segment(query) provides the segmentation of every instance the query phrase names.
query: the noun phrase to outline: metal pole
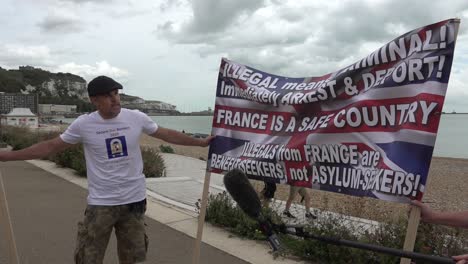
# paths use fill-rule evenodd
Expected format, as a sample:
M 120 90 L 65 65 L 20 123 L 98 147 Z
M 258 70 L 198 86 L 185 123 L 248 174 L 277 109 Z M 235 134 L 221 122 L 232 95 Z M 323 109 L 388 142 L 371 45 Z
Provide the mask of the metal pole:
M 420 253 L 387 247 L 355 241 L 346 240 L 338 238 L 323 236 L 314 235 L 308 232 L 303 231 L 302 228 L 292 227 L 293 231 L 286 226 L 282 227 L 281 226 L 279 231 L 285 233 L 294 235 L 308 239 L 312 239 L 331 244 L 350 247 L 372 251 L 406 258 L 410 259 L 414 259 L 421 260 L 432 263 L 455 263 L 455 261 L 451 258 L 428 255 Z
M 6 147 L 6 142 L 3 142 L 3 116 L 0 112 L 0 148 L 2 148 Z
M 2 175 L 0 171 L 0 219 L 1 219 L 0 223 L 4 223 L 4 229 L 9 247 L 9 253 L 10 263 L 15 264 L 19 264 L 19 259 L 15 240 L 13 230 L 9 213 L 8 205 Z
M 199 264 L 200 262 L 200 254 L 202 239 L 203 229 L 205 220 L 207 204 L 208 202 L 208 196 L 211 174 L 209 170 L 208 160 L 207 162 L 207 168 L 206 168 L 204 184 L 202 196 L 201 206 L 200 213 L 198 219 L 198 223 L 197 236 L 195 240 L 194 246 L 192 254 L 192 264 Z

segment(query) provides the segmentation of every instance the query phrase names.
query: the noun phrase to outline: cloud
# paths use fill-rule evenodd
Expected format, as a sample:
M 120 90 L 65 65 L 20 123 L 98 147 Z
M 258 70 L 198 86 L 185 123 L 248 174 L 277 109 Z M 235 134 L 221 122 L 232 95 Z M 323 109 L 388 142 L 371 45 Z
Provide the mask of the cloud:
M 46 16 L 41 21 L 36 24 L 41 30 L 41 32 L 48 33 L 58 33 L 62 34 L 77 33 L 83 32 L 84 28 L 83 22 L 79 15 L 82 11 L 79 6 L 72 3 L 62 3 L 58 2 L 54 5 L 48 7 Z
M 42 32 L 49 33 L 78 33 L 84 30 L 82 23 L 77 17 L 73 15 L 57 14 L 50 14 L 45 17 L 43 21 L 39 22 L 38 25 Z
M 129 71 L 112 66 L 106 61 L 95 62 L 95 65 L 79 64 L 72 62 L 67 63 L 56 66 L 53 71 L 56 72 L 67 72 L 75 74 L 80 76 L 84 78 L 89 81 L 95 77 L 101 75 L 105 75 L 113 78 L 118 79 L 122 82 L 126 82 L 129 75 Z
M 156 31 L 159 37 L 165 38 L 172 43 L 191 46 L 202 58 L 212 55 L 223 56 L 277 74 L 295 76 L 315 76 L 329 73 L 356 61 L 398 36 L 418 27 L 456 16 L 468 17 L 468 2 L 460 0 L 454 1 L 449 5 L 441 1 L 431 3 L 432 7 L 421 13 L 421 6 L 428 6 L 427 2 L 418 0 L 410 5 L 405 1 L 325 1 L 276 1 L 272 0 L 258 1 L 199 1 L 193 0 L 192 5 L 182 6 L 188 14 L 174 19 L 170 17 L 158 25 Z M 399 10 L 397 14 L 391 10 Z
M 180 69 L 190 69 L 186 74 L 192 74 L 197 93 L 204 94 L 196 104 L 205 106 L 207 101 L 214 99 L 212 88 L 220 58 L 224 57 L 277 75 L 299 77 L 324 75 L 357 61 L 389 41 L 410 30 L 452 17 L 460 17 L 462 21 L 458 38 L 453 69 L 446 102 L 468 97 L 463 89 L 468 61 L 466 48 L 468 27 L 463 26 L 468 17 L 468 2 L 464 0 L 451 0 L 449 4 L 441 0 L 427 2 L 422 0 L 408 1 L 399 0 L 309 1 L 281 0 L 158 0 L 20 0 L 7 2 L 0 10 L 3 39 L 0 43 L 0 67 L 16 67 L 20 65 L 30 65 L 54 71 L 69 71 L 92 78 L 97 74 L 120 75 L 135 89 L 135 94 L 169 98 L 170 91 L 150 89 L 150 87 L 174 87 L 180 90 L 188 89 L 184 82 L 174 83 L 175 75 L 180 76 Z M 174 103 L 183 104 L 194 96 L 174 98 Z M 119 66 L 110 65 L 118 60 Z M 195 67 L 197 74 L 192 73 Z
M 468 92 L 466 88 L 466 84 L 468 83 L 468 66 L 457 71 L 453 71 L 453 68 L 451 74 L 447 91 L 446 98 L 444 105 L 444 111 L 449 112 L 453 110 L 457 111 L 461 111 L 468 112 L 468 108 L 466 107 L 466 103 L 468 99 Z
M 258 9 L 263 6 L 264 2 L 263 0 L 239 0 L 235 1 L 227 0 L 192 0 L 190 7 L 192 13 L 188 20 L 178 23 L 171 20 L 167 21 L 160 29 L 166 31 L 161 33 L 174 36 L 179 35 L 180 37 L 189 35 L 190 38 L 198 39 L 197 35 L 215 33 L 221 32 L 230 26 L 238 19 L 242 17 L 248 17 Z M 176 6 L 179 7 L 184 3 L 170 4 L 165 3 L 165 4 L 160 5 L 160 9 L 165 11 Z M 180 24 L 175 28 L 166 26 L 170 24 L 171 25 Z M 180 40 L 184 38 L 179 38 Z
M 234 1 L 228 0 L 192 0 L 193 16 L 193 20 L 189 21 L 186 28 L 187 32 L 185 33 L 194 33 L 198 34 L 214 32 L 218 32 L 224 29 L 228 26 L 232 24 L 233 21 L 242 16 L 248 17 L 263 5 L 264 0 L 238 0 Z M 213 10 L 217 10 L 214 13 Z
M 72 73 L 83 77 L 88 81 L 99 75 L 106 75 L 118 79 L 123 82 L 127 82 L 127 77 L 130 76 L 129 71 L 111 65 L 105 60 L 100 61 L 95 63 L 95 65 L 82 64 L 78 64 L 74 62 L 58 63 L 58 56 L 52 53 L 48 46 L 28 46 L 7 44 L 9 45 L 0 44 L 0 66 L 11 69 L 27 65 L 37 67 L 54 72 L 61 72 Z
M 116 2 L 112 3 L 112 8 L 105 7 L 105 9 L 101 8 L 102 11 L 107 13 L 110 17 L 115 19 L 130 18 L 136 18 L 144 16 L 153 13 L 156 8 L 152 2 L 148 3 L 140 0 L 127 0 L 126 2 L 120 1 L 122 2 Z
M 182 0 L 165 0 L 167 1 L 163 1 L 160 5 L 159 3 L 159 11 L 163 13 L 164 12 L 166 12 L 172 9 L 172 8 L 176 8 L 180 7 L 185 4 L 183 3 L 186 1 Z
M 146 9 L 122 9 L 124 10 L 109 11 L 109 16 L 116 19 L 129 18 L 138 17 L 144 15 L 150 14 L 152 10 Z
M 55 64 L 54 59 L 48 47 L 43 45 L 35 46 L 29 46 L 10 44 L 0 44 L 0 65 L 8 67 L 16 67 L 19 65 L 24 65 L 41 66 L 45 67 Z
M 293 77 L 320 76 L 337 70 L 359 60 L 391 40 L 411 30 L 449 18 L 460 17 L 462 21 L 468 19 L 468 2 L 463 0 L 454 0 L 448 5 L 443 1 L 435 1 L 428 3 L 422 0 L 415 0 L 409 5 L 407 1 L 399 0 L 328 1 L 285 1 L 270 0 L 251 2 L 244 1 L 228 3 L 220 2 L 222 7 L 211 1 L 178 2 L 175 6 L 165 5 L 164 10 L 170 14 L 157 25 L 156 32 L 158 38 L 163 38 L 172 44 L 184 46 L 203 58 L 224 57 L 270 73 Z M 467 58 L 463 60 L 461 55 L 468 52 L 457 50 L 454 65 L 460 72 L 453 72 L 447 95 L 447 102 L 462 106 L 459 98 L 468 98 L 463 86 L 468 82 Z M 461 44 L 468 31 L 468 27 L 461 26 L 459 32 L 457 48 L 468 44 Z M 424 12 L 420 12 L 422 5 L 426 7 Z M 171 13 L 176 8 L 177 12 Z
M 61 2 L 70 2 L 78 4 L 87 3 L 88 3 L 105 4 L 111 2 L 116 1 L 114 0 L 58 0 Z

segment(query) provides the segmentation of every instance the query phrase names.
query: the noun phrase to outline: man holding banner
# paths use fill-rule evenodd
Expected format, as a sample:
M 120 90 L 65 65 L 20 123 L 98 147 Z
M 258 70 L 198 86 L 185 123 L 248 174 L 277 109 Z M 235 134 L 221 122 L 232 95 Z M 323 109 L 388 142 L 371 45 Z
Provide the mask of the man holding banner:
M 414 200 L 412 204 L 421 208 L 421 216 L 423 221 L 430 223 L 446 225 L 456 227 L 468 228 L 468 211 L 454 212 L 438 212 L 434 211 L 428 206 L 420 201 Z M 456 264 L 463 264 L 468 263 L 468 254 L 463 254 L 465 255 L 454 256 L 452 258 L 459 262 Z

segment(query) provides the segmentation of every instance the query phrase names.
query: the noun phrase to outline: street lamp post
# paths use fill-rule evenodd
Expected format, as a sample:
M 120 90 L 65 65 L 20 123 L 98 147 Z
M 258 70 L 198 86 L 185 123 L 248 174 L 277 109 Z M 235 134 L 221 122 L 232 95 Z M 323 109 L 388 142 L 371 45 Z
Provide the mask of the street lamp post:
M 0 114 L 0 148 L 4 148 L 8 146 L 7 145 L 6 142 L 3 142 L 3 116 L 4 115 Z

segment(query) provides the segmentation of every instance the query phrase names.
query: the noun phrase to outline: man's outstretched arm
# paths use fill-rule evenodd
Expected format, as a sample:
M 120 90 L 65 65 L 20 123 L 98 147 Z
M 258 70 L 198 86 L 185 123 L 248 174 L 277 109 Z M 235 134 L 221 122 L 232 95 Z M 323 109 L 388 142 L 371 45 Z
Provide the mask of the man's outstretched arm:
M 15 151 L 4 151 L 0 152 L 0 161 L 28 160 L 33 159 L 40 159 L 59 152 L 64 150 L 73 145 L 66 143 L 59 137 L 57 137 L 46 141 L 40 142 L 24 149 L 19 150 Z
M 468 211 L 452 212 L 440 212 L 432 210 L 430 207 L 420 201 L 414 200 L 412 204 L 421 208 L 421 217 L 423 221 L 431 223 L 446 225 L 457 227 L 468 228 Z
M 206 138 L 201 139 L 195 138 L 192 137 L 180 132 L 174 130 L 161 127 L 159 127 L 155 133 L 151 134 L 151 136 L 165 141 L 169 143 L 178 144 L 178 145 L 195 146 L 205 147 L 209 145 L 214 136 L 209 136 Z

